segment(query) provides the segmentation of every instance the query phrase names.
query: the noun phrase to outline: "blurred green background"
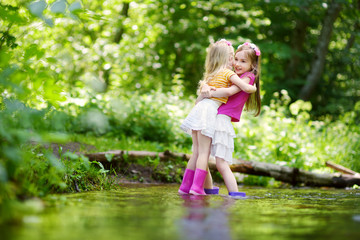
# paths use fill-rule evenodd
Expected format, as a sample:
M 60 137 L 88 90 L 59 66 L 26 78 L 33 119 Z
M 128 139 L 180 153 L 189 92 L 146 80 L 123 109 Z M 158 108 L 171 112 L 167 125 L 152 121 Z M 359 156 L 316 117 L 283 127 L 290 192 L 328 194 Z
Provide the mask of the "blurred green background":
M 360 0 L 321 0 L 188 1 L 184 0 L 140 1 L 109 0 L 103 1 L 36 1 L 2 0 L 0 4 L 0 207 L 8 200 L 44 195 L 48 193 L 74 191 L 74 184 L 83 189 L 95 189 L 92 179 L 97 178 L 96 183 L 106 187 L 110 184 L 104 177 L 107 173 L 102 166 L 69 153 L 61 155 L 60 160 L 35 144 L 77 141 L 93 145 L 103 151 L 114 149 L 162 151 L 169 149 L 173 151 L 191 153 L 191 139 L 179 130 L 179 125 L 194 104 L 197 85 L 203 74 L 206 49 L 211 42 L 224 38 L 232 42 L 235 47 L 245 41 L 251 41 L 260 47 L 262 54 L 262 73 L 261 77 L 262 113 L 257 119 L 244 112 L 240 124 L 235 124 L 237 134 L 235 156 L 243 159 L 269 162 L 323 172 L 331 170 L 324 168 L 324 162 L 330 160 L 360 172 L 360 128 L 360 60 L 359 56 Z

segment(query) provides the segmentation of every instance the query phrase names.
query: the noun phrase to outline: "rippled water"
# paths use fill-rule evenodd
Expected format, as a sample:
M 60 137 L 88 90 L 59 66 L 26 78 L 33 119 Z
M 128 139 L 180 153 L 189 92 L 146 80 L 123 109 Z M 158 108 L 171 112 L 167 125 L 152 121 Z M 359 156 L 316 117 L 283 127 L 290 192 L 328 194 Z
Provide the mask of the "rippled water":
M 221 187 L 220 195 L 199 197 L 187 195 L 182 197 L 177 194 L 178 185 L 160 185 L 128 184 L 115 191 L 90 192 L 66 195 L 58 195 L 47 198 L 44 209 L 30 213 L 23 218 L 23 223 L 16 226 L 0 227 L 1 239 L 27 240 L 38 239 L 82 239 L 86 240 L 99 239 L 111 240 L 116 239 L 157 239 L 217 239 L 221 240 L 234 239 L 277 239 L 360 239 L 360 190 L 283 189 L 242 189 L 247 195 L 247 199 L 233 199 L 227 196 L 225 187 Z

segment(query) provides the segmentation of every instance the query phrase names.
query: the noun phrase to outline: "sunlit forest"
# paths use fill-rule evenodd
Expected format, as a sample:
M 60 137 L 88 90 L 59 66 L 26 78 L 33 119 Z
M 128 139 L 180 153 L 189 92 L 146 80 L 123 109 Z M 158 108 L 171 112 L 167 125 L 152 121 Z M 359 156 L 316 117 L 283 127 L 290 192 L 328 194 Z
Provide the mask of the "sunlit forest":
M 0 211 L 7 219 L 12 217 L 9 212 L 4 213 L 12 200 L 46 196 L 50 193 L 74 192 L 78 187 L 83 190 L 104 189 L 112 185 L 107 175 L 111 173 L 100 164 L 59 148 L 60 159 L 42 147 L 43 144 L 77 142 L 95 146 L 97 151 L 120 149 L 125 150 L 173 151 L 191 153 L 191 139 L 180 130 L 179 126 L 194 104 L 199 81 L 203 76 L 206 50 L 210 43 L 225 38 L 236 47 L 247 40 L 257 44 L 262 52 L 261 84 L 262 108 L 259 118 L 244 112 L 240 122 L 233 124 L 237 134 L 234 157 L 244 159 L 296 167 L 312 171 L 329 172 L 324 163 L 329 160 L 360 172 L 360 0 L 273 0 L 233 1 L 149 0 L 135 1 L 123 0 L 87 1 L 57 0 L 53 1 L 1 0 L 0 7 Z M 268 180 L 248 177 L 248 183 L 266 185 Z M 168 178 L 168 182 L 180 182 L 180 168 L 174 177 Z

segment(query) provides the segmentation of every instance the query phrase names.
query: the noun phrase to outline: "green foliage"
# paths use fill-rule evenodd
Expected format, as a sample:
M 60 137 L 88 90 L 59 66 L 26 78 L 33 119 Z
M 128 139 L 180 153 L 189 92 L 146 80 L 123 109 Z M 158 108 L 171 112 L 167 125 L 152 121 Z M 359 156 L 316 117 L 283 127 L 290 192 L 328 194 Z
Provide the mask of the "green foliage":
M 130 99 L 121 103 L 122 111 L 112 112 L 115 116 L 111 121 L 116 134 L 124 134 L 128 136 L 132 136 L 149 141 L 155 141 L 165 143 L 178 143 L 183 142 L 183 136 L 177 128 L 179 122 L 178 115 L 182 105 L 178 98 L 170 93 L 169 94 L 165 94 L 158 92 L 153 92 L 152 94 L 139 96 L 138 94 L 134 94 Z M 175 105 L 175 103 L 179 103 L 179 105 Z
M 42 197 L 50 193 L 59 192 L 70 192 L 75 190 L 89 190 L 105 188 L 108 189 L 112 182 L 105 174 L 107 172 L 93 164 L 89 164 L 86 158 L 82 157 L 75 157 L 68 153 L 64 154 L 61 160 L 55 158 L 53 154 L 38 147 L 32 144 L 41 144 L 47 142 L 66 142 L 68 137 L 64 134 L 56 131 L 63 128 L 63 122 L 49 117 L 52 113 L 52 109 L 46 109 L 38 110 L 28 107 L 20 101 L 1 98 L 0 109 L 0 197 L 0 221 L 13 218 L 12 214 L 18 210 L 18 206 L 13 201 L 17 199 L 24 199 L 36 196 Z
M 331 160 L 360 172 L 359 155 L 359 67 L 359 44 L 355 41 L 359 31 L 359 11 L 356 1 L 347 0 L 339 1 L 342 5 L 340 16 L 334 24 L 334 29 L 326 58 L 325 71 L 310 103 L 295 100 L 309 73 L 326 12 L 330 1 L 302 1 L 280 0 L 236 2 L 222 1 L 201 1 L 179 0 L 129 2 L 124 0 L 106 1 L 13 1 L 5 0 L 0 3 L 0 211 L 11 205 L 9 199 L 43 196 L 51 192 L 60 192 L 108 187 L 111 183 L 106 177 L 107 171 L 100 165 L 69 153 L 62 153 L 61 160 L 35 147 L 29 147 L 29 143 L 65 142 L 75 134 L 85 141 L 91 141 L 102 150 L 117 149 L 139 150 L 146 149 L 162 151 L 168 149 L 191 151 L 191 139 L 179 130 L 179 125 L 194 104 L 194 99 L 182 100 L 193 94 L 202 75 L 207 46 L 211 42 L 225 37 L 236 45 L 248 39 L 259 45 L 262 52 L 262 78 L 263 112 L 259 118 L 251 118 L 245 114 L 237 126 L 236 155 L 246 159 L 270 162 L 313 170 L 324 170 L 324 161 Z M 165 181 L 176 181 L 178 174 L 170 176 L 174 169 L 173 163 L 167 163 L 158 170 Z M 154 166 L 161 165 L 155 161 Z
M 191 107 L 193 103 L 180 100 L 174 93 L 162 93 L 158 91 L 145 95 L 140 95 L 137 93 L 119 98 L 116 97 L 104 99 L 93 98 L 83 106 L 73 104 L 69 104 L 56 110 L 53 108 L 41 110 L 32 110 L 39 113 L 39 118 L 44 117 L 44 121 L 38 120 L 39 129 L 43 130 L 74 133 L 88 134 L 96 136 L 102 136 L 122 138 L 123 137 L 133 137 L 137 139 L 142 140 L 167 144 L 177 144 L 181 145 L 189 143 L 184 134 L 178 127 L 181 122 L 181 118 Z
M 245 185 L 256 186 L 261 186 L 265 187 L 268 186 L 269 182 L 271 178 L 268 177 L 260 176 L 249 175 L 244 178 L 243 182 Z
M 8 184 L 16 186 L 15 195 L 19 198 L 26 198 L 35 196 L 42 197 L 50 193 L 83 191 L 99 189 L 108 189 L 112 183 L 111 179 L 107 177 L 109 170 L 105 170 L 101 163 L 95 161 L 91 163 L 85 156 L 67 152 L 62 154 L 60 148 L 60 159 L 56 158 L 49 150 L 45 149 L 39 145 L 25 145 L 21 149 L 26 156 L 19 165 L 14 165 L 14 170 L 10 179 L 3 178 L 3 187 Z
M 209 42 L 222 38 L 230 39 L 235 46 L 248 39 L 258 44 L 262 51 L 262 77 L 263 103 L 268 104 L 274 92 L 286 89 L 295 101 L 309 73 L 323 22 L 330 1 L 297 1 L 281 0 L 240 2 L 218 1 L 192 1 L 188 0 L 131 2 L 122 0 L 81 2 L 59 0 L 50 2 L 42 1 L 3 1 L 0 7 L 1 14 L 0 41 L 0 92 L 6 92 L 7 97 L 13 96 L 35 108 L 50 106 L 59 107 L 59 102 L 72 98 L 91 98 L 94 93 L 113 91 L 123 94 L 129 91 L 138 91 L 142 94 L 157 88 L 165 92 L 180 84 L 185 87 L 179 96 L 193 94 L 202 75 L 206 51 Z M 356 1 L 345 0 L 339 1 L 342 6 L 339 19 L 335 22 L 333 36 L 330 43 L 324 74 L 312 100 L 313 107 L 312 112 L 318 116 L 330 113 L 336 118 L 340 114 L 349 111 L 359 98 L 358 92 L 359 82 L 358 60 L 359 46 L 355 40 L 359 25 L 357 21 L 359 13 Z

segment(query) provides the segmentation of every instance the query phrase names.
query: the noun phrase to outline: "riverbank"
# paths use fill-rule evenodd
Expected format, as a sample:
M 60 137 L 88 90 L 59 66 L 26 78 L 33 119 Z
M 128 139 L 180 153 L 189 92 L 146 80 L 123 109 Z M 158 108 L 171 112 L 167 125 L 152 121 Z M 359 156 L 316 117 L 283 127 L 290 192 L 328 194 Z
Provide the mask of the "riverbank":
M 106 156 L 109 162 L 106 161 L 101 163 L 105 170 L 109 170 L 109 176 L 115 184 L 126 183 L 152 183 L 156 184 L 163 183 L 179 183 L 183 172 L 184 162 L 180 161 L 171 161 L 165 162 L 158 159 L 151 159 L 147 157 L 135 159 L 127 159 L 123 158 L 120 162 L 113 164 L 116 161 L 111 162 L 113 157 L 110 155 Z M 68 155 L 79 154 L 79 155 L 99 151 L 96 146 L 77 142 L 69 142 L 62 144 L 45 144 L 44 148 L 50 150 L 54 156 L 60 160 L 63 154 L 68 153 Z M 94 160 L 90 160 L 91 163 Z

